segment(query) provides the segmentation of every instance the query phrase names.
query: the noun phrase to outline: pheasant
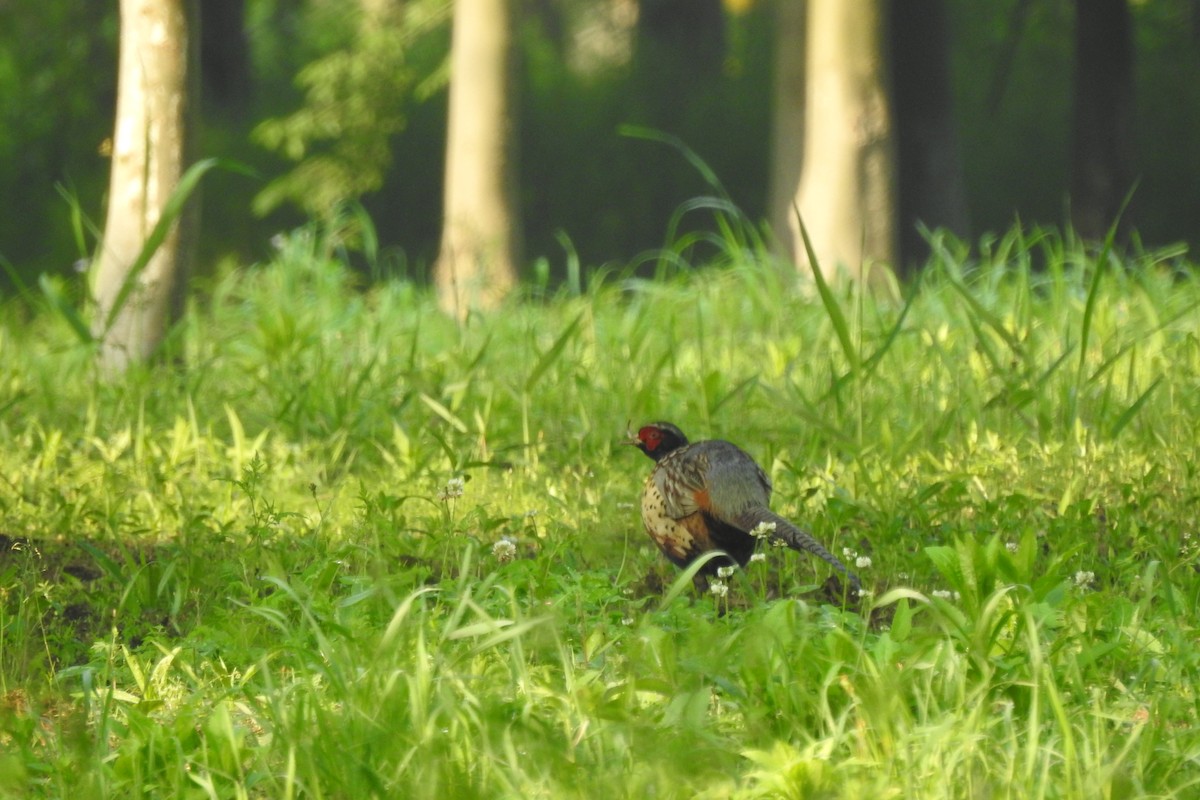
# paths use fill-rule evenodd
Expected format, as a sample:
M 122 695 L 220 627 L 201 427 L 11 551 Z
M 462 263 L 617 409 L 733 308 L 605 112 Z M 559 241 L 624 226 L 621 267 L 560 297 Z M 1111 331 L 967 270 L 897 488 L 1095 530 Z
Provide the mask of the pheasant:
M 740 566 L 747 565 L 759 539 L 755 529 L 797 551 L 808 552 L 829 563 L 846 576 L 856 597 L 861 588 L 860 579 L 810 535 L 768 509 L 772 485 L 769 478 L 746 452 L 726 440 L 708 440 L 691 443 L 679 428 L 669 422 L 656 422 L 643 427 L 626 443 L 637 447 L 657 463 L 645 484 L 641 507 L 644 528 L 666 557 L 682 569 L 708 551 L 721 550 Z M 719 567 L 729 565 L 729 559 L 715 558 L 705 564 L 695 578 L 696 587 L 702 592 Z

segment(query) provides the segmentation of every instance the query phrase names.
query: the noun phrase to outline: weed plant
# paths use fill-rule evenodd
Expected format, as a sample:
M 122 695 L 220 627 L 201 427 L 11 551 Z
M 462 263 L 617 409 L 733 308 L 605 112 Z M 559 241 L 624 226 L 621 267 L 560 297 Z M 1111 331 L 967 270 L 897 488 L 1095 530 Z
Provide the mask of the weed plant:
M 0 334 L 0 795 L 25 797 L 396 798 L 1185 798 L 1200 795 L 1197 424 L 1200 419 L 1200 283 L 1191 269 L 1153 256 L 1090 252 L 1053 231 L 1017 229 L 972 248 L 934 235 L 935 259 L 895 300 L 827 286 L 819 295 L 761 257 L 761 242 L 740 229 L 717 269 L 691 270 L 684 249 L 659 259 L 656 279 L 600 272 L 557 293 L 547 287 L 460 328 L 437 313 L 429 293 L 401 280 L 361 287 L 322 231 L 307 228 L 285 238 L 271 263 L 227 272 L 200 289 L 161 361 L 105 384 L 65 315 L 6 302 Z M 671 419 L 694 437 L 727 437 L 751 451 L 775 479 L 775 506 L 853 563 L 872 593 L 849 611 L 820 601 L 825 564 L 775 549 L 731 579 L 728 597 L 698 596 L 642 533 L 636 502 L 650 462 L 619 444 L 630 421 Z

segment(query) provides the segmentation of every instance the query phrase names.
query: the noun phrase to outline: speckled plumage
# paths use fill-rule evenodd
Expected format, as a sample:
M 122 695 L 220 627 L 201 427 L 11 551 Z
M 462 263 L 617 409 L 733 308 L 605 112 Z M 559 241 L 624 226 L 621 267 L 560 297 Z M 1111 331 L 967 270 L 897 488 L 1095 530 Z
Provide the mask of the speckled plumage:
M 767 475 L 744 450 L 725 440 L 709 440 L 691 443 L 676 426 L 661 421 L 641 428 L 632 443 L 657 462 L 646 482 L 640 508 L 645 529 L 664 554 L 679 567 L 687 567 L 695 558 L 713 550 L 722 550 L 742 567 L 750 560 L 758 541 L 750 532 L 761 523 L 774 523 L 775 529 L 771 537 L 798 551 L 808 552 L 831 564 L 846 576 L 856 592 L 860 587 L 858 578 L 811 536 L 768 509 L 772 487 Z M 702 589 L 719 567 L 729 563 L 728 559 L 715 558 L 706 563 L 697 576 L 697 586 Z

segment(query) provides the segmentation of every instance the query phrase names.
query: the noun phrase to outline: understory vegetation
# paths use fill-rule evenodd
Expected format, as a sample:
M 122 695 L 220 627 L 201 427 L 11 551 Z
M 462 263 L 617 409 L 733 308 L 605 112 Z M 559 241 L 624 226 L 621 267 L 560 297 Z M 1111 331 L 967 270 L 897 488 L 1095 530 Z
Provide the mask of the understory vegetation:
M 456 328 L 424 289 L 399 280 L 361 286 L 326 234 L 311 227 L 285 237 L 272 263 L 227 272 L 200 287 L 162 362 L 106 385 L 63 313 L 8 299 L 0 330 L 0 795 L 36 797 L 1057 798 L 1194 797 L 1200 789 L 1198 507 L 1200 500 L 1200 284 L 1191 268 L 1166 258 L 1089 251 L 1054 231 L 1018 229 L 971 247 L 940 238 L 922 279 L 894 293 L 806 289 L 790 274 L 732 246 L 715 269 L 693 270 L 666 258 L 654 278 L 608 272 L 560 290 L 534 285 L 501 313 Z M 698 596 L 642 532 L 637 501 L 651 462 L 621 442 L 631 422 L 673 420 L 693 438 L 726 437 L 750 451 L 775 480 L 774 506 L 852 564 L 871 594 L 845 610 L 825 601 L 826 564 L 778 549 L 730 579 L 728 596 Z

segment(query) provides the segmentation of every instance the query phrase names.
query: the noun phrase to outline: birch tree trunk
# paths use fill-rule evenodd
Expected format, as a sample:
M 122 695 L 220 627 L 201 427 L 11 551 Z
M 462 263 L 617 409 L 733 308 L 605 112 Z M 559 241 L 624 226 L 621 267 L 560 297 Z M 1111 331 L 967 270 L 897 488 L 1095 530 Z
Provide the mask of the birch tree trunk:
M 192 0 L 120 0 L 120 42 L 117 104 L 105 230 L 95 269 L 94 290 L 98 309 L 92 332 L 101 340 L 101 367 L 110 374 L 123 372 L 129 364 L 152 356 L 164 337 L 177 287 L 182 286 L 186 254 L 181 245 L 181 220 L 176 220 L 168 236 L 133 282 L 122 304 L 121 296 L 132 267 L 185 170 L 190 134 L 189 116 L 194 97 L 197 4 Z M 110 328 L 105 324 L 119 305 Z
M 512 96 L 512 0 L 456 0 L 453 21 L 442 240 L 434 272 L 440 308 L 462 321 L 471 311 L 495 308 L 515 284 L 521 245 L 514 162 L 514 102 Z
M 796 199 L 823 271 L 831 277 L 841 269 L 854 279 L 863 279 L 868 263 L 894 266 L 896 249 L 895 164 L 893 124 L 887 90 L 884 33 L 885 18 L 883 0 L 807 0 L 803 154 L 802 167 Z M 798 265 L 808 265 L 794 215 L 781 239 L 790 244 L 790 255 Z

